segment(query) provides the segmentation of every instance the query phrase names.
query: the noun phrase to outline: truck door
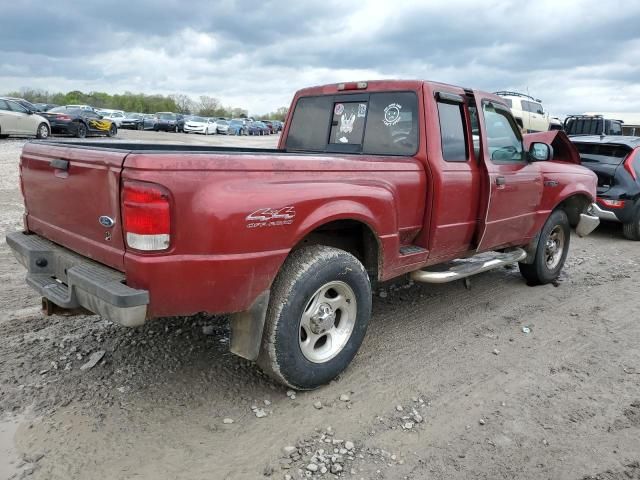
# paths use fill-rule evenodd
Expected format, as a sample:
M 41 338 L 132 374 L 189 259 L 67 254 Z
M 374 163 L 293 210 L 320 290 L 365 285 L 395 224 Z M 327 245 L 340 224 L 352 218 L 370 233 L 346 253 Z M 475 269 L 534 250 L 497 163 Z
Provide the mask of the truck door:
M 485 211 L 480 221 L 478 251 L 484 251 L 510 245 L 520 244 L 530 235 L 535 223 L 536 214 L 542 198 L 542 177 L 538 164 L 529 162 L 518 126 L 507 107 L 489 98 L 479 99 L 481 112 L 479 118 L 483 133 L 482 138 L 484 142 L 483 155 L 485 174 L 485 180 L 488 184 L 484 200 Z

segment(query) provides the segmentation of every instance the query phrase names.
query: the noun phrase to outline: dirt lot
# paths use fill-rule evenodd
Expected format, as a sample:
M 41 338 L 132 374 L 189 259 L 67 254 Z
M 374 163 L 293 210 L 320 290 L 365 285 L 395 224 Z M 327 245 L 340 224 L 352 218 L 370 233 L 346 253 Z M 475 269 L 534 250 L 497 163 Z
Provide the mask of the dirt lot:
M 289 392 L 269 380 L 250 363 L 227 353 L 228 327 L 224 318 L 203 317 L 157 320 L 140 329 L 124 329 L 93 316 L 75 317 L 43 316 L 38 309 L 39 299 L 24 283 L 24 273 L 3 242 L 0 248 L 0 478 L 65 479 L 196 479 L 323 478 L 386 479 L 640 479 L 640 245 L 625 240 L 618 226 L 603 226 L 586 239 L 573 238 L 566 271 L 556 286 L 528 287 L 515 269 L 501 269 L 473 278 L 471 291 L 459 283 L 437 286 L 395 284 L 377 292 L 368 336 L 353 365 L 335 382 L 314 392 Z M 0 141 L 0 236 L 20 228 L 22 207 L 16 167 L 23 140 Z M 271 146 L 276 138 L 201 137 L 148 132 L 123 132 L 123 138 Z M 93 368 L 81 369 L 92 358 L 102 357 Z

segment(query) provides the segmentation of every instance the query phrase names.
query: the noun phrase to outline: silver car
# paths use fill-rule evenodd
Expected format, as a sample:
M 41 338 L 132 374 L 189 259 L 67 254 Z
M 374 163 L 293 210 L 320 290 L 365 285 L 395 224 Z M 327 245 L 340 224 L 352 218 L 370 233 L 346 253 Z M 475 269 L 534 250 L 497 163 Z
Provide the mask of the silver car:
M 34 136 L 38 138 L 48 138 L 51 132 L 51 128 L 48 120 L 13 100 L 4 97 L 0 97 L 0 137 L 4 138 L 9 135 Z

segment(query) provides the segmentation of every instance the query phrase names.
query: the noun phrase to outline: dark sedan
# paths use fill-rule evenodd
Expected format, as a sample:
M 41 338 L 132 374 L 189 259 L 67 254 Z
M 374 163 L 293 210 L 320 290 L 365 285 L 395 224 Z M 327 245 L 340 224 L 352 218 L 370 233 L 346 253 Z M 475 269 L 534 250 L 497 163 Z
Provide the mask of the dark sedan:
M 124 117 L 121 122 L 121 128 L 128 129 L 142 130 L 144 127 L 144 120 L 143 115 L 139 113 L 129 112 L 125 112 Z
M 183 131 L 185 121 L 183 115 L 172 113 L 174 112 L 159 112 L 155 114 L 157 120 L 153 130 L 158 131 L 169 131 L 178 132 Z
M 94 111 L 86 110 L 80 108 L 63 106 L 54 108 L 46 112 L 39 113 L 40 115 L 48 119 L 50 123 L 52 133 L 57 134 L 62 134 L 73 135 L 80 138 L 84 138 L 88 135 L 105 135 L 111 137 L 117 135 L 117 126 L 112 121 L 105 119 Z

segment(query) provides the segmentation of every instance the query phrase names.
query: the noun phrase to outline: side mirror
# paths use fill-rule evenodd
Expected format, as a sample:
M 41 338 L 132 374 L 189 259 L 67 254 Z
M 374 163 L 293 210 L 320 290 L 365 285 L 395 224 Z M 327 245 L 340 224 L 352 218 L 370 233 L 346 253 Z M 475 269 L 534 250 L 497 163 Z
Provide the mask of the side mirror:
M 545 143 L 539 142 L 535 142 L 531 144 L 529 151 L 529 158 L 533 161 L 545 161 L 553 159 L 553 150 L 551 146 Z
M 33 110 L 29 110 L 31 109 L 27 110 L 27 114 L 30 115 L 32 115 L 36 112 Z

